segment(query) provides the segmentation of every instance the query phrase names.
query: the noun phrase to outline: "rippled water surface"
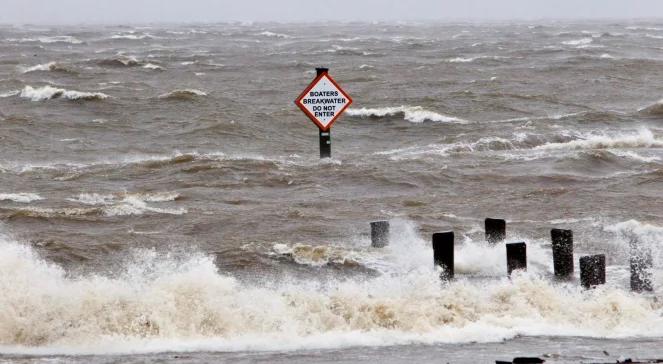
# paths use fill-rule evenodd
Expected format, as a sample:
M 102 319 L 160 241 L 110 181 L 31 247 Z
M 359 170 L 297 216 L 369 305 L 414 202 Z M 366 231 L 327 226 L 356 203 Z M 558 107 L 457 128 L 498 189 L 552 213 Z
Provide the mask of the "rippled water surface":
M 662 357 L 663 307 L 657 297 L 663 286 L 663 210 L 663 41 L 663 24 L 614 22 L 607 23 L 473 24 L 235 24 L 174 26 L 0 27 L 0 331 L 0 362 L 199 362 L 236 361 L 445 362 L 474 363 L 548 353 L 548 363 L 614 361 L 622 355 L 645 358 Z M 332 130 L 332 160 L 318 159 L 318 130 L 292 103 L 314 76 L 316 66 L 326 66 L 355 102 Z M 608 285 L 585 292 L 574 283 L 553 283 L 549 229 L 573 228 L 577 255 L 607 253 Z M 508 221 L 508 239 L 528 242 L 529 271 L 507 280 L 504 247 L 485 245 L 482 226 L 484 217 L 502 217 Z M 631 241 L 653 251 L 655 293 L 640 295 L 629 292 L 628 255 Z M 456 281 L 441 284 L 432 265 L 431 232 L 456 231 Z M 384 249 L 370 249 L 369 220 L 391 220 L 391 245 Z

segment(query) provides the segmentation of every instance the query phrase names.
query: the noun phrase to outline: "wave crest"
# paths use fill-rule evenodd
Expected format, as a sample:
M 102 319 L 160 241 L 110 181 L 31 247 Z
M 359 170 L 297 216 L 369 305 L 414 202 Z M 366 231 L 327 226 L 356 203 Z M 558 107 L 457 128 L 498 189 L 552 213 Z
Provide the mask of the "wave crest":
M 48 62 L 50 63 L 40 64 L 30 67 L 24 67 L 20 69 L 22 69 L 22 73 L 27 73 L 40 71 L 61 72 L 69 72 L 69 70 L 56 62 Z
M 203 97 L 207 96 L 207 93 L 196 89 L 178 89 L 159 96 L 160 99 L 177 100 L 191 100 L 195 99 L 199 97 Z
M 0 193 L 0 200 L 7 200 L 20 203 L 29 203 L 34 201 L 43 200 L 43 199 L 40 195 L 33 193 Z
M 654 147 L 658 148 L 663 147 L 663 139 L 657 139 L 649 129 L 641 129 L 635 134 L 622 134 L 610 136 L 608 135 L 592 135 L 579 139 L 558 143 L 549 143 L 535 147 L 534 149 L 543 150 L 549 150 L 564 149 L 568 150 L 591 149 L 602 149 L 650 148 Z
M 30 86 L 26 86 L 20 93 L 20 97 L 29 99 L 33 101 L 43 101 L 52 99 L 63 98 L 69 100 L 84 100 L 88 101 L 95 100 L 102 100 L 108 98 L 109 96 L 103 93 L 97 92 L 84 92 L 52 87 L 53 86 L 46 86 L 35 88 Z
M 455 117 L 441 114 L 427 110 L 419 106 L 401 106 L 399 107 L 367 108 L 355 109 L 348 109 L 347 111 L 348 115 L 353 116 L 364 117 L 381 118 L 402 115 L 405 120 L 415 123 L 421 123 L 427 121 L 453 123 L 468 123 L 468 121 Z

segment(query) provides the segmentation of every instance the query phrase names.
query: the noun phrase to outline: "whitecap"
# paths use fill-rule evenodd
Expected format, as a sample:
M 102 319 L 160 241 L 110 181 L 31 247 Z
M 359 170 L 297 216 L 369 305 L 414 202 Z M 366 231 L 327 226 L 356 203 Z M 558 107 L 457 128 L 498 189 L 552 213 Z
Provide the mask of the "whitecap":
M 633 132 L 610 135 L 602 134 L 592 134 L 583 136 L 579 139 L 558 143 L 549 143 L 535 147 L 534 149 L 541 150 L 559 150 L 602 149 L 617 149 L 640 148 L 659 148 L 663 147 L 663 139 L 656 138 L 653 134 L 651 130 L 643 128 L 634 133 Z
M 580 39 L 564 41 L 563 40 L 562 44 L 567 45 L 574 45 L 578 46 L 583 45 L 587 45 L 593 42 L 593 39 L 591 38 L 582 38 Z
M 425 121 L 457 123 L 468 123 L 468 121 L 455 117 L 441 114 L 427 110 L 419 106 L 401 106 L 397 107 L 367 108 L 356 109 L 352 108 L 347 110 L 348 116 L 371 117 L 381 118 L 389 116 L 402 115 L 405 120 L 415 123 L 421 123 Z
M 43 199 L 40 195 L 33 193 L 0 193 L 0 200 L 7 200 L 20 203 L 29 203 L 34 201 L 43 200 Z
M 143 68 L 144 68 L 152 70 L 156 70 L 161 71 L 165 70 L 164 68 L 158 65 L 150 63 L 148 63 L 143 66 Z
M 20 97 L 29 99 L 33 101 L 41 101 L 59 98 L 63 98 L 69 100 L 100 100 L 108 98 L 109 96 L 105 94 L 97 92 L 84 92 L 52 87 L 53 86 L 46 86 L 35 88 L 30 86 L 26 86 L 20 93 Z
M 257 34 L 259 35 L 267 37 L 280 38 L 286 39 L 292 37 L 286 34 L 278 33 L 277 33 L 269 31 L 264 31 L 260 33 Z
M 162 99 L 181 100 L 189 100 L 198 97 L 203 97 L 208 96 L 206 92 L 195 89 L 177 89 L 179 90 L 174 90 L 170 92 L 161 95 L 158 97 Z

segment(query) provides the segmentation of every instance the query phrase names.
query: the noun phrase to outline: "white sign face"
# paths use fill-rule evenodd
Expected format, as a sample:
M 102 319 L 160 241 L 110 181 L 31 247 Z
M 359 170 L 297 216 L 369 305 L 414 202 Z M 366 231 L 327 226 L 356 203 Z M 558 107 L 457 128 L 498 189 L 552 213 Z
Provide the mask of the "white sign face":
M 324 73 L 313 82 L 295 102 L 322 130 L 328 130 L 334 122 L 345 110 L 353 101 L 328 74 Z

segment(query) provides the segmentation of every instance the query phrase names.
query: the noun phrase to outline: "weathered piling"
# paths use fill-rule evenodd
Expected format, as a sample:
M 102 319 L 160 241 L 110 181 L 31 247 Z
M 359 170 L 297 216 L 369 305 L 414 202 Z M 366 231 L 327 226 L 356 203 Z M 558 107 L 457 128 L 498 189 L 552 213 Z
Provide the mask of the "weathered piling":
M 375 248 L 382 248 L 388 245 L 389 241 L 389 221 L 376 221 L 370 223 L 371 231 L 371 246 Z
M 551 232 L 552 246 L 553 256 L 554 274 L 557 279 L 566 280 L 572 279 L 574 271 L 573 248 L 573 234 L 572 230 L 552 229 Z
M 630 266 L 631 274 L 630 283 L 632 291 L 639 292 L 648 292 L 653 290 L 652 281 L 652 274 L 651 270 L 653 264 L 651 252 L 649 248 L 643 245 L 639 245 L 635 239 L 630 244 Z
M 498 243 L 502 241 L 506 238 L 506 223 L 504 219 L 500 219 L 485 218 L 485 231 L 486 239 L 489 243 L 494 244 Z
M 446 280 L 454 278 L 454 233 L 450 231 L 446 232 L 434 233 L 432 237 L 432 242 L 434 254 L 434 264 L 442 268 L 441 278 Z
M 589 289 L 598 285 L 606 284 L 606 262 L 605 255 L 601 254 L 597 255 L 580 257 L 580 272 L 581 284 L 585 289 Z
M 516 270 L 527 270 L 526 243 L 524 242 L 520 242 L 516 243 L 512 243 L 506 244 L 507 264 L 507 271 L 509 276 Z

